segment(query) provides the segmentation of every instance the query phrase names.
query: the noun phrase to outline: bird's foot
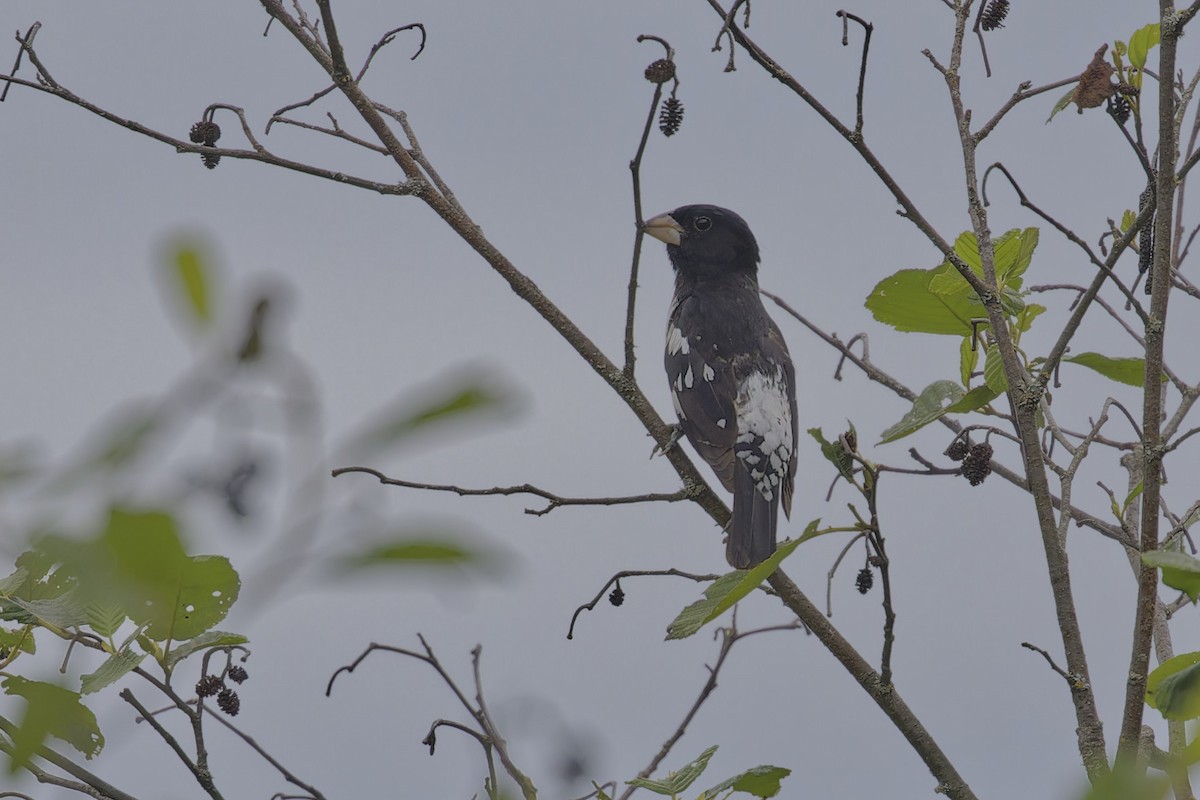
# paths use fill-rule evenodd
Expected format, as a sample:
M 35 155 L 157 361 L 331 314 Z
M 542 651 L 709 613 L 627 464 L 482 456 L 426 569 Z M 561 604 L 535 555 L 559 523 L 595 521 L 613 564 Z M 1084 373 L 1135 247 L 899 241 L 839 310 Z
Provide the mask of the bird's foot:
M 664 455 L 677 445 L 678 441 L 683 437 L 683 430 L 681 424 L 673 424 L 671 434 L 666 444 L 661 447 L 656 443 L 652 450 L 650 457 L 652 458 L 658 455 Z

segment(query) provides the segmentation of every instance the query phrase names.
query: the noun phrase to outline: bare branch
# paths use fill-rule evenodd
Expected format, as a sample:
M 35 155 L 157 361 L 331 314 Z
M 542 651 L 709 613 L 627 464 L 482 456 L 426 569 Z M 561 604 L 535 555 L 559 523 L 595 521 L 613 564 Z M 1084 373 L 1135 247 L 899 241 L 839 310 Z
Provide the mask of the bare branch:
M 355 466 L 339 468 L 332 471 L 333 478 L 348 473 L 366 473 L 376 478 L 383 484 L 425 490 L 454 493 L 460 496 L 476 496 L 529 494 L 548 500 L 548 505 L 541 509 L 526 508 L 525 513 L 536 516 L 542 516 L 561 506 L 608 506 L 652 502 L 677 502 L 694 498 L 685 488 L 671 493 L 651 493 L 629 496 L 578 498 L 560 496 L 529 484 L 481 489 L 466 488 L 454 485 L 421 483 L 391 478 L 372 468 Z
M 672 568 L 665 570 L 627 570 L 619 572 L 609 578 L 591 601 L 580 606 L 573 613 L 566 639 L 573 639 L 575 625 L 578 618 L 582 612 L 594 610 L 611 586 L 618 583 L 621 579 L 631 577 L 663 576 L 680 577 L 697 582 L 710 582 L 716 580 L 722 576 L 715 574 L 692 574 Z

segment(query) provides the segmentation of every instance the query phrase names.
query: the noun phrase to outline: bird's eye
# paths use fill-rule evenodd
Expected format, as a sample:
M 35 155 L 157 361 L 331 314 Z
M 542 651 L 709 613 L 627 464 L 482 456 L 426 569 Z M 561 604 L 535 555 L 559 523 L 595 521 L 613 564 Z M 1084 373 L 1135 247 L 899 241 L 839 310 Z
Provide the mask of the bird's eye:
M 702 232 L 706 231 L 712 227 L 712 220 L 706 216 L 699 216 L 694 220 L 693 225 L 696 230 Z

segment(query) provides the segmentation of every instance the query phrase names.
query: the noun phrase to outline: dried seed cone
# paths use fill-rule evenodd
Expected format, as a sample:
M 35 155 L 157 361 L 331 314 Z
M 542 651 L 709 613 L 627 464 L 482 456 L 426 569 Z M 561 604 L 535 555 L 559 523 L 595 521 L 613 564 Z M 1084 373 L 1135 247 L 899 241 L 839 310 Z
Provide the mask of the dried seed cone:
M 969 442 L 963 439 L 956 439 L 947 449 L 945 454 L 950 459 L 957 462 L 964 460 L 969 452 L 970 446 Z
M 677 133 L 682 123 L 684 112 L 683 104 L 678 99 L 671 97 L 664 102 L 660 113 L 659 126 L 662 133 L 669 137 Z
M 229 668 L 227 674 L 230 680 L 238 684 L 242 683 L 249 678 L 246 670 L 239 665 L 234 665 Z
M 189 137 L 193 143 L 204 144 L 207 146 L 214 146 L 219 139 L 221 134 L 220 128 L 215 122 L 203 120 L 194 124 L 189 131 Z
M 228 689 L 224 689 L 218 694 L 217 701 L 217 705 L 222 711 L 231 716 L 237 716 L 240 710 L 240 699 L 235 691 Z
M 216 694 L 225 688 L 223 682 L 217 677 L 213 675 L 204 675 L 197 683 L 195 689 L 197 695 L 202 698 L 211 696 Z
M 873 571 L 868 567 L 864 567 L 857 574 L 855 582 L 855 586 L 858 592 L 864 595 L 868 593 L 873 586 Z
M 972 486 L 980 485 L 992 472 L 990 463 L 993 453 L 993 447 L 985 442 L 973 446 L 962 464 L 962 473 Z
M 655 84 L 662 84 L 673 79 L 676 73 L 676 68 L 674 62 L 667 59 L 660 59 L 651 63 L 645 70 L 644 75 L 646 80 Z
M 995 29 L 1004 27 L 1003 22 L 1010 9 L 1010 0 L 991 0 L 981 17 L 981 28 L 985 31 L 991 31 Z

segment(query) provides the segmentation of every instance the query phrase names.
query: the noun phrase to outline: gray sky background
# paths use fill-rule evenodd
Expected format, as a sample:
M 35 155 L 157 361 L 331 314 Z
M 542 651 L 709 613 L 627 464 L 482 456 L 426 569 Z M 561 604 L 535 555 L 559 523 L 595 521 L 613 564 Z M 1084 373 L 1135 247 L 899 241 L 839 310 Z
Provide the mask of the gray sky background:
M 415 199 L 391 198 L 231 159 L 214 169 L 50 97 L 16 87 L 0 109 L 0 216 L 6 233 L 0 296 L 0 371 L 6 377 L 0 443 L 36 442 L 48 464 L 62 462 L 127 399 L 161 392 L 190 367 L 197 346 L 164 303 L 158 274 L 165 243 L 180 235 L 204 237 L 222 271 L 225 330 L 234 336 L 249 293 L 265 281 L 287 284 L 283 331 L 316 376 L 326 437 L 332 444 L 397 395 L 426 396 L 463 371 L 483 370 L 515 397 L 511 416 L 425 434 L 371 465 L 404 479 L 484 487 L 528 482 L 568 496 L 673 491 L 678 481 L 622 403 L 491 270 Z M 677 137 L 652 136 L 642 174 L 646 215 L 698 201 L 729 206 L 749 220 L 764 253 L 760 280 L 830 332 L 870 334 L 872 359 L 914 388 L 957 375 L 957 339 L 894 333 L 873 321 L 862 302 L 882 276 L 941 260 L 854 153 L 810 111 L 739 52 L 737 72 L 724 74 L 726 54 L 710 52 L 720 21 L 700 0 L 655 2 L 334 4 L 353 62 L 389 27 L 423 21 L 430 35 L 424 55 L 409 62 L 417 36 L 407 32 L 379 56 L 364 85 L 378 100 L 407 111 L 427 154 L 490 239 L 615 359 L 619 359 L 633 230 L 628 169 L 652 92 L 641 71 L 663 51 L 637 34 L 663 35 L 675 46 L 686 118 Z M 222 627 L 250 634 L 254 653 L 237 723 L 306 780 L 332 797 L 468 797 L 481 790 L 483 765 L 475 742 L 443 730 L 434 759 L 420 743 L 433 719 L 463 715 L 434 673 L 416 662 L 378 656 L 323 697 L 326 679 L 371 640 L 414 648 L 422 631 L 459 681 L 469 684 L 469 648 L 481 642 L 487 697 L 509 734 L 514 755 L 550 798 L 582 795 L 588 785 L 556 783 L 554 769 L 564 747 L 581 742 L 590 778 L 627 780 L 645 765 L 694 700 L 718 648 L 708 635 L 664 643 L 665 624 L 700 592 L 696 584 L 659 578 L 626 582 L 627 603 L 583 615 L 573 642 L 564 638 L 571 613 L 619 569 L 726 570 L 719 533 L 698 509 L 682 504 L 522 514 L 533 498 L 463 498 L 384 487 L 352 475 L 326 485 L 333 514 L 319 532 L 322 554 L 368 539 L 367 519 L 408 531 L 444 527 L 506 555 L 502 571 L 469 577 L 398 574 L 334 583 L 305 572 L 265 609 L 236 611 Z M 980 796 L 1070 797 L 1082 786 L 1070 700 L 1064 684 L 1021 641 L 1061 651 L 1031 503 L 1007 483 L 887 476 L 880 495 L 897 602 L 896 686 Z M 270 112 L 326 86 L 319 69 L 280 26 L 262 38 L 265 16 L 257 3 L 9 2 L 0 7 L 0 31 L 44 22 L 36 47 L 57 81 L 108 110 L 182 137 L 210 102 L 242 105 L 259 133 Z M 665 766 L 675 769 L 712 744 L 722 745 L 696 791 L 758 763 L 791 767 L 783 797 L 928 797 L 935 781 L 870 700 L 811 636 L 781 632 L 737 645 L 715 692 Z M 941 2 L 850 5 L 875 25 L 866 100 L 866 139 L 947 239 L 968 228 L 957 141 L 944 84 L 920 50 L 947 57 L 953 17 Z M 1059 90 L 1020 105 L 981 150 L 981 163 L 1003 160 L 1033 199 L 1091 242 L 1138 197 L 1144 178 L 1120 134 L 1103 114 L 1066 112 L 1044 126 Z M 995 77 L 986 81 L 976 46 L 967 45 L 963 92 L 977 119 L 989 117 L 1024 79 L 1039 85 L 1080 73 L 1100 44 L 1128 36 L 1156 16 L 1154 2 L 1017 3 L 1006 28 L 988 39 Z M 1110 747 L 1118 730 L 1135 588 L 1125 554 L 1093 532 L 1072 529 L 1070 551 L 1084 634 Z M 842 49 L 838 3 L 755 4 L 750 33 L 844 120 L 852 120 L 861 33 Z M 801 425 L 838 433 L 850 418 L 868 443 L 907 411 L 900 400 L 852 370 L 835 383 L 836 354 L 799 325 L 777 313 L 801 377 Z M 110 743 L 94 769 L 144 798 L 196 798 L 202 792 L 111 690 L 91 700 Z M 664 416 L 671 414 L 659 352 L 672 276 L 661 245 L 645 249 L 638 311 L 639 379 Z M 399 178 L 389 161 L 319 135 L 280 125 L 264 141 L 277 154 L 386 181 Z M 280 543 L 239 530 L 212 508 L 194 503 L 192 550 L 229 553 L 247 580 Z M 880 595 L 854 592 L 855 554 L 834 581 L 834 623 L 876 664 L 881 644 Z M 284 786 L 267 767 L 213 725 L 213 767 L 229 798 L 267 797 Z M 824 500 L 832 474 L 814 444 L 803 448 L 790 536 L 812 519 L 847 520 L 845 486 Z M 1066 365 L 1054 408 L 1062 424 L 1081 429 L 1110 393 L 1137 408 L 1137 392 Z M 1026 283 L 1088 282 L 1093 269 L 1045 226 Z M 801 547 L 787 570 L 816 601 L 843 540 L 833 536 Z M 1174 299 L 1168 358 L 1185 379 L 1195 381 L 1197 324 L 1187 301 Z M 1168 462 L 1167 498 L 1177 512 L 1195 500 L 1196 447 Z M 878 461 L 908 466 L 908 446 L 934 458 L 949 440 L 938 425 L 909 440 L 865 451 Z M 1108 452 L 1077 482 L 1075 502 L 1098 512 L 1108 505 L 1094 481 L 1125 485 Z M 990 186 L 992 230 L 1040 224 L 1001 182 Z M 1075 349 L 1137 355 L 1112 321 L 1093 315 Z M 1066 293 L 1036 298 L 1052 308 L 1025 342 L 1031 352 L 1045 352 L 1071 298 Z M 215 435 L 202 425 L 180 438 L 171 464 L 203 464 Z M 154 467 L 134 497 L 149 505 L 180 491 L 178 471 Z M 738 613 L 745 629 L 788 620 L 774 600 L 752 597 Z M 5 556 L 18 552 L 26 497 L 6 503 Z M 359 134 L 352 110 L 332 96 L 305 118 L 319 123 L 326 108 Z M 1177 652 L 1198 646 L 1188 618 L 1175 625 Z M 288 466 L 276 458 L 263 482 L 277 487 Z M 1187 37 L 1180 62 L 1189 75 L 1199 58 Z M 240 140 L 232 117 L 224 116 L 222 146 Z M 1015 467 L 1019 454 L 998 442 L 998 457 Z M 61 795 L 19 783 L 38 798 Z

